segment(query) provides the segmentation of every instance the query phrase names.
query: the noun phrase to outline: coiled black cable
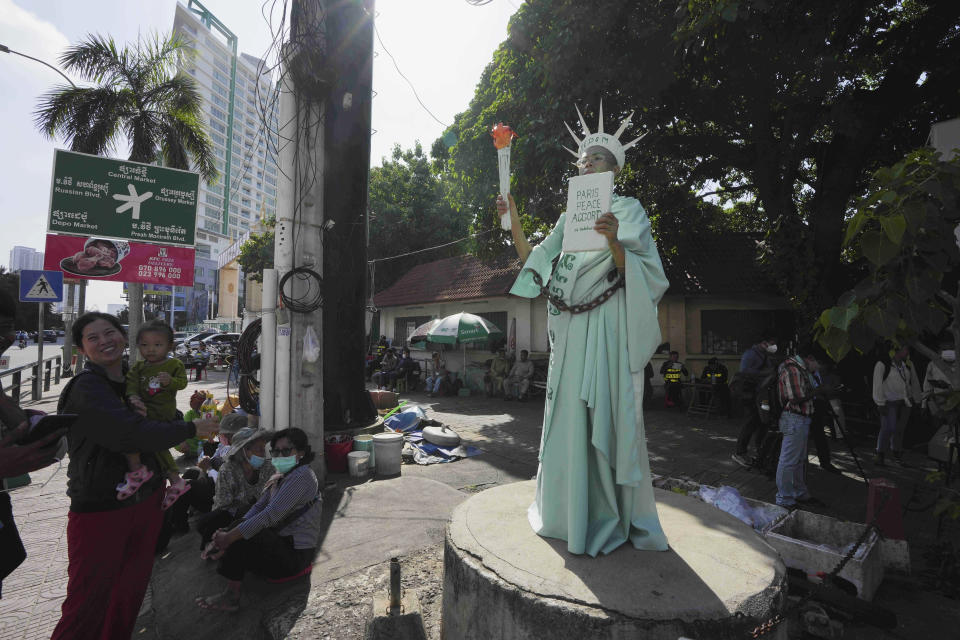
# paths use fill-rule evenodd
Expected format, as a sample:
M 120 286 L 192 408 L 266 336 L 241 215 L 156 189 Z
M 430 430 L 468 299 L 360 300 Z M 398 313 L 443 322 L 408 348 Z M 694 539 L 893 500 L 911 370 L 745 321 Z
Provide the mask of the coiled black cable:
M 259 318 L 251 322 L 243 332 L 237 344 L 237 355 L 240 375 L 238 393 L 241 408 L 248 413 L 259 415 L 259 382 L 255 374 L 260 369 L 260 360 L 257 346 L 257 342 L 261 334 L 262 322 Z
M 285 308 L 294 313 L 308 313 L 323 307 L 323 281 L 321 276 L 316 272 L 306 267 L 297 267 L 287 272 L 280 280 L 278 287 L 281 300 Z M 297 298 L 289 297 L 284 289 L 287 283 L 294 275 L 299 280 L 315 281 L 309 283 L 305 294 Z

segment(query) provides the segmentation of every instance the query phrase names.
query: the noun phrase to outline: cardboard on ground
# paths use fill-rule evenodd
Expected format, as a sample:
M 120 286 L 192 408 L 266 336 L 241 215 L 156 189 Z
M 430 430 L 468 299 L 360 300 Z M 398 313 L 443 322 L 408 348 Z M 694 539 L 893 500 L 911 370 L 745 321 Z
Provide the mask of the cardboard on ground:
M 602 250 L 607 248 L 607 238 L 593 229 L 596 221 L 604 213 L 610 211 L 613 189 L 613 171 L 572 177 L 569 181 L 567 205 L 562 250 L 568 252 Z

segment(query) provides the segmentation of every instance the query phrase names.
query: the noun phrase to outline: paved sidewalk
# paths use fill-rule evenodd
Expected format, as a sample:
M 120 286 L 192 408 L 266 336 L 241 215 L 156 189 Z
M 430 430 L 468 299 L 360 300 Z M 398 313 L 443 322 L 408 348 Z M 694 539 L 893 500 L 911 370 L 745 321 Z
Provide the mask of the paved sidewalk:
M 323 543 L 309 582 L 288 586 L 252 585 L 251 613 L 243 619 L 213 618 L 192 606 L 194 594 L 207 592 L 220 581 L 211 568 L 198 562 L 194 533 L 172 540 L 170 551 L 157 561 L 151 588 L 164 597 L 146 600 L 136 636 L 179 640 L 189 628 L 192 640 L 223 638 L 224 623 L 230 620 L 230 638 L 283 637 L 270 629 L 290 629 L 295 620 L 324 614 L 321 596 L 333 581 L 351 575 L 358 576 L 392 554 L 412 554 L 440 543 L 445 515 L 461 496 L 501 484 L 530 479 L 536 472 L 543 406 L 539 401 L 520 403 L 482 397 L 429 398 L 415 392 L 402 397 L 427 409 L 429 417 L 453 427 L 467 442 L 484 450 L 481 455 L 452 463 L 426 466 L 403 465 L 401 479 L 358 482 L 337 474 L 338 489 L 325 496 Z M 66 583 L 66 473 L 52 468 L 33 475 L 33 485 L 13 492 L 14 511 L 29 553 L 27 561 L 3 583 L 5 598 L 0 601 L 0 638 L 16 640 L 48 637 L 57 621 Z M 690 418 L 682 411 L 658 409 L 645 413 L 652 472 L 709 484 L 734 486 L 746 496 L 773 502 L 775 483 L 761 474 L 741 468 L 731 460 L 740 420 Z M 848 630 L 848 638 L 933 637 L 934 630 L 960 627 L 957 603 L 920 588 L 917 578 L 886 580 L 876 601 L 895 610 L 902 621 L 897 636 L 868 628 Z M 834 462 L 845 474 L 829 474 L 810 464 L 809 483 L 813 492 L 828 503 L 818 511 L 841 519 L 863 522 L 867 491 L 843 442 L 833 442 Z M 917 550 L 932 540 L 935 532 L 929 512 L 904 516 L 916 567 L 923 563 Z M 898 482 L 905 503 L 927 470 L 922 456 L 915 455 L 912 468 L 887 467 L 882 474 Z M 210 381 L 192 383 L 179 395 L 184 408 L 193 389 L 208 388 L 220 399 L 225 393 L 225 373 L 210 372 Z M 35 408 L 54 409 L 57 395 L 52 390 Z M 860 438 L 857 451 L 862 457 L 872 448 L 870 438 Z M 426 514 L 423 503 L 429 502 L 434 511 Z M 868 474 L 878 471 L 864 461 Z

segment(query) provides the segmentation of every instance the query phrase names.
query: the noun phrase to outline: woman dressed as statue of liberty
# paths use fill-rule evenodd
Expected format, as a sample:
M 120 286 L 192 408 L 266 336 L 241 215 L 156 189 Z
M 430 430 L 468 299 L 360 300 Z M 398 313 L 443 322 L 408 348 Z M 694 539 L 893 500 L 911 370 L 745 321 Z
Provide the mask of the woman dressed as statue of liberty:
M 661 340 L 656 308 L 668 285 L 645 211 L 636 199 L 613 195 L 610 211 L 599 217 L 593 229 L 607 238 L 606 250 L 566 252 L 562 250 L 566 212 L 543 242 L 532 249 L 522 230 L 514 201 L 497 198 L 498 214 L 505 215 L 509 207 L 512 237 L 518 254 L 524 265 L 510 293 L 532 299 L 544 293 L 548 298 L 548 331 L 551 350 L 535 502 L 528 509 L 528 520 L 538 535 L 566 540 L 569 552 L 579 554 L 609 553 L 628 540 L 640 550 L 666 550 L 668 546 L 656 510 L 642 416 L 643 370 Z M 577 164 L 581 175 L 610 171 L 617 175 L 624 163 L 625 154 L 639 139 L 621 145 L 619 137 L 631 123 L 629 115 L 614 134 L 604 133 L 601 104 L 598 131 L 592 134 L 578 111 L 585 137 L 579 138 L 567 127 L 577 144 Z

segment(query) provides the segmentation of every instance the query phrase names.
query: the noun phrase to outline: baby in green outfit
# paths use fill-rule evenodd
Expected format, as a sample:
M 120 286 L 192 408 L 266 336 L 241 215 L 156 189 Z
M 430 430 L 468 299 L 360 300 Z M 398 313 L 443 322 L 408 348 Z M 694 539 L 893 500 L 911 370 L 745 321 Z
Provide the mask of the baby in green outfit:
M 177 419 L 176 392 L 187 387 L 187 378 L 184 365 L 179 359 L 167 357 L 173 349 L 174 334 L 172 328 L 161 321 L 151 321 L 142 327 L 137 336 L 137 346 L 143 359 L 135 363 L 127 373 L 126 394 L 133 407 L 144 407 L 148 418 L 168 421 Z M 168 449 L 157 453 L 161 468 L 171 485 L 165 493 L 162 508 L 167 510 L 190 486 L 180 477 L 178 469 Z M 129 470 L 123 482 L 117 486 L 118 498 L 122 500 L 132 496 L 142 484 L 153 475 L 142 463 L 139 452 L 126 453 Z

